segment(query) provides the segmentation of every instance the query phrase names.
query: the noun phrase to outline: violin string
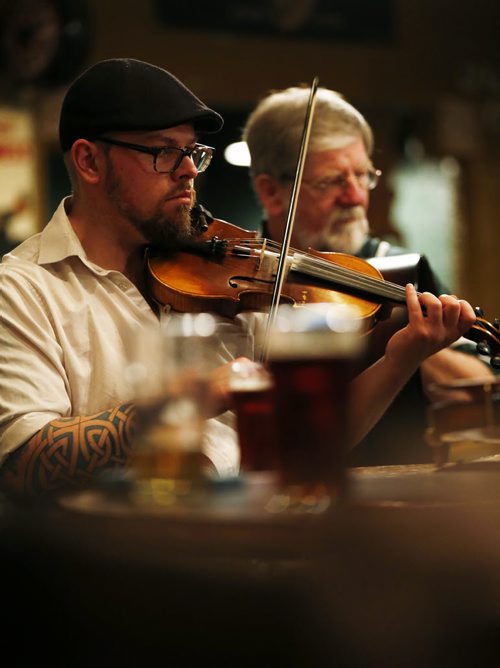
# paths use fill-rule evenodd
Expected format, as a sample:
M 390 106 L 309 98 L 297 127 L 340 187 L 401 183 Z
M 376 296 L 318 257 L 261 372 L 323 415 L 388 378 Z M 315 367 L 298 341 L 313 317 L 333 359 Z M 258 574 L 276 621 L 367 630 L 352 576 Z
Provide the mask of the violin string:
M 342 285 L 363 291 L 373 295 L 384 297 L 400 303 L 406 303 L 404 287 L 384 279 L 366 275 L 361 272 L 338 265 L 330 260 L 320 258 L 314 255 L 302 252 L 292 248 L 295 267 L 293 264 L 291 269 L 327 281 L 339 283 Z M 231 241 L 230 246 L 237 247 L 242 246 L 251 250 L 261 250 L 263 243 L 263 239 L 254 238 L 250 239 L 235 239 Z M 280 254 L 281 245 L 273 241 L 267 240 L 265 249 Z
M 336 281 L 342 285 L 363 291 L 373 295 L 384 297 L 399 302 L 405 302 L 405 291 L 403 287 L 382 279 L 371 277 L 322 259 L 305 255 L 299 256 L 294 261 L 291 268 L 313 276 L 326 280 Z
M 335 281 L 343 285 L 353 287 L 370 293 L 399 301 L 405 301 L 405 291 L 403 287 L 383 279 L 368 276 L 360 272 L 336 264 L 329 260 L 295 250 L 293 255 L 300 265 L 295 270 L 326 280 Z M 254 239 L 250 240 L 244 239 L 243 241 L 250 241 L 248 248 L 260 249 L 262 245 L 262 240 Z M 269 240 L 268 247 L 279 253 L 281 245 Z
M 372 277 L 334 263 L 330 260 L 325 259 L 290 248 L 293 253 L 294 260 L 298 263 L 298 271 L 329 281 L 356 288 L 368 293 L 387 298 L 398 303 L 406 303 L 404 287 L 381 278 Z M 485 321 L 487 327 L 478 320 L 475 325 L 463 336 L 475 342 L 479 341 L 477 331 L 490 345 L 499 346 L 500 342 L 498 335 L 491 324 Z M 244 246 L 251 250 L 262 251 L 264 240 L 254 239 L 243 239 L 235 240 L 227 245 Z M 279 254 L 281 250 L 281 245 L 275 242 L 267 240 L 265 250 Z

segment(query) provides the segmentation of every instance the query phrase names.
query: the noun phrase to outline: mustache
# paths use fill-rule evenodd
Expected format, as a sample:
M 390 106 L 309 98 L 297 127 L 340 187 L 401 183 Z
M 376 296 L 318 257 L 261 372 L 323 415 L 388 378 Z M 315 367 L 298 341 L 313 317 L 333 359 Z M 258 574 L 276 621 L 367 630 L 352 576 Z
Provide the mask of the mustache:
M 354 206 L 346 207 L 335 211 L 332 217 L 332 221 L 337 222 L 341 222 L 345 220 L 358 221 L 364 220 L 366 217 L 366 213 L 364 208 L 358 204 Z

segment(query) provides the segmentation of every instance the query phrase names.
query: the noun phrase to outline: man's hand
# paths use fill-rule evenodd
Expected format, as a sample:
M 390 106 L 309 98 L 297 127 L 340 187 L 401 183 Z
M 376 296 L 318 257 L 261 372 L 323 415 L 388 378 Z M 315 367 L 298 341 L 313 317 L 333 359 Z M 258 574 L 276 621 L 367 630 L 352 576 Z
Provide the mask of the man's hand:
M 388 342 L 386 350 L 386 356 L 391 359 L 398 359 L 401 363 L 418 364 L 431 355 L 445 348 L 455 341 L 471 328 L 476 319 L 472 306 L 467 302 L 450 295 L 442 295 L 438 297 L 426 292 L 418 296 L 413 285 L 409 284 L 405 287 L 409 322 L 404 328 L 394 334 Z
M 212 372 L 210 380 L 210 390 L 212 393 L 215 414 L 219 414 L 233 407 L 233 401 L 230 386 L 230 381 L 232 365 L 236 363 L 242 363 L 252 365 L 257 364 L 249 359 L 244 357 L 240 357 L 217 368 Z

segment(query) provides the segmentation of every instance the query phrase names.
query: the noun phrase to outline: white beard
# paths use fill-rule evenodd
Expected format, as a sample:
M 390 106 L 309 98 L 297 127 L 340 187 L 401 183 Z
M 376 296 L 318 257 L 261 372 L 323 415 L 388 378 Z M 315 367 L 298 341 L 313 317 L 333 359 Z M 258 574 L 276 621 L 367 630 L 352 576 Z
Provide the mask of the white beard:
M 316 235 L 314 239 L 305 240 L 309 246 L 319 250 L 340 252 L 354 255 L 359 251 L 366 240 L 369 230 L 369 225 L 364 208 L 360 206 L 344 209 L 340 209 L 334 213 L 327 227 L 325 227 L 321 234 Z M 342 222 L 348 218 L 349 222 Z

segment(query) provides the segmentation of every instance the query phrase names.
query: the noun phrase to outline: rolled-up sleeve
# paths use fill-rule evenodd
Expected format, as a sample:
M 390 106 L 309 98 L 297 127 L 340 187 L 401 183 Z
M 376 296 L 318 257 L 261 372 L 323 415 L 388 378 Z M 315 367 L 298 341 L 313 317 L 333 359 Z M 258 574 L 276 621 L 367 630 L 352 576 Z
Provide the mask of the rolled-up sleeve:
M 0 265 L 0 462 L 10 453 L 51 420 L 69 414 L 71 404 L 65 374 L 62 351 L 57 341 L 49 315 L 42 298 L 34 285 L 24 276 L 4 265 Z

